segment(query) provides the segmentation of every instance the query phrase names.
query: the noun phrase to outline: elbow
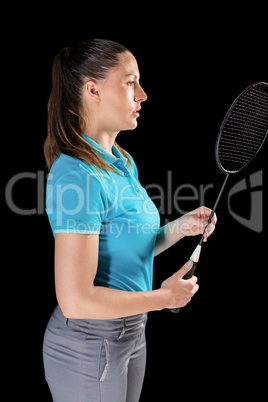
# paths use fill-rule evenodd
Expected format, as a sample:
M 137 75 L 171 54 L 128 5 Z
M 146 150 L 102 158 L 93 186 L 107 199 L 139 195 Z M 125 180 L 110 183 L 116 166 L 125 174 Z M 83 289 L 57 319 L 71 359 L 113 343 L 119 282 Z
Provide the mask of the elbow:
M 67 302 L 64 300 L 59 299 L 61 298 L 57 298 L 58 304 L 64 317 L 67 318 L 72 319 L 81 318 L 79 317 L 78 316 L 78 310 L 76 304 L 77 303 L 69 302 L 71 301 Z
M 74 308 L 73 310 L 72 306 L 66 306 L 66 304 L 64 303 L 62 303 L 58 301 L 58 304 L 64 317 L 69 319 L 71 318 L 75 318 L 76 314 L 74 312 Z
M 77 296 L 59 297 L 57 294 L 57 298 L 58 304 L 65 318 L 72 319 L 84 319 L 89 318 L 85 312 L 86 311 L 91 310 L 90 306 L 91 302 L 91 298 L 90 297 L 86 297 L 86 299 L 79 296 Z M 85 308 L 86 305 L 86 309 Z

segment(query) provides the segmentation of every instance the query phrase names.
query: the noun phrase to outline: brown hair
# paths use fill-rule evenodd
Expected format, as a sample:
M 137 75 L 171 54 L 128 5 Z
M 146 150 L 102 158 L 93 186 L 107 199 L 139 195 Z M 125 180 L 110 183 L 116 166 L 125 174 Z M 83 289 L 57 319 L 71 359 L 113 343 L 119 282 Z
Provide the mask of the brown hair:
M 91 164 L 97 168 L 116 172 L 113 168 L 106 163 L 96 152 L 94 148 L 82 137 L 83 124 L 82 111 L 82 101 L 81 97 L 82 87 L 87 81 L 91 80 L 95 81 L 105 79 L 112 68 L 116 67 L 119 62 L 119 55 L 129 50 L 126 47 L 114 41 L 101 39 L 94 39 L 81 42 L 74 47 L 61 49 L 55 57 L 52 69 L 52 84 L 51 91 L 48 103 L 48 130 L 47 137 L 44 144 L 44 152 L 46 161 L 49 169 L 60 152 L 74 157 Z M 131 167 L 131 163 L 126 152 L 115 142 L 116 146 L 123 155 L 128 160 L 127 164 Z

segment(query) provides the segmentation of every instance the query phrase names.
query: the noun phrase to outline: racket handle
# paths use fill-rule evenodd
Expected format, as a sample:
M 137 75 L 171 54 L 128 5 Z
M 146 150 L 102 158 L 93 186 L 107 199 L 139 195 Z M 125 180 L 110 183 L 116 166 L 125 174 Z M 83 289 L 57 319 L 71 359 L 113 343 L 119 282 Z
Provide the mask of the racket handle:
M 184 275 L 183 279 L 190 279 L 194 273 L 197 265 L 197 262 L 194 262 L 192 267 L 191 270 Z M 174 309 L 168 309 L 173 313 L 179 313 L 180 309 L 181 308 L 178 308 Z

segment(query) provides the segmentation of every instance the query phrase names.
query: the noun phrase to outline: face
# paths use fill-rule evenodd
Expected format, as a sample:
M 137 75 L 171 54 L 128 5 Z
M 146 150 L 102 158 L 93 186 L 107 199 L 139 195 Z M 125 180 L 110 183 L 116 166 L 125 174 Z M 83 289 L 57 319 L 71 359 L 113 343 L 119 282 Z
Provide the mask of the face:
M 101 125 L 107 130 L 118 131 L 134 129 L 137 125 L 137 120 L 140 114 L 141 104 L 148 98 L 140 85 L 139 80 L 140 75 L 136 59 L 134 57 L 129 51 L 120 55 L 120 62 L 118 66 L 109 73 L 107 78 L 99 84 L 99 88 L 100 100 L 98 105 L 99 111 L 98 115 Z

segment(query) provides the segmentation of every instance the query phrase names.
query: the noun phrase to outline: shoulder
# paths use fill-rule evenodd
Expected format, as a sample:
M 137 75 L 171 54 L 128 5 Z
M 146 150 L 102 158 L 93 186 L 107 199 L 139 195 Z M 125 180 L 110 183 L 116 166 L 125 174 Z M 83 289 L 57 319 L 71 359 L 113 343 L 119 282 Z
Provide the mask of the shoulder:
M 72 190 L 78 194 L 81 193 L 87 193 L 96 194 L 96 192 L 101 193 L 105 193 L 104 182 L 100 174 L 93 166 L 79 160 L 79 159 L 63 154 L 61 154 L 54 162 L 50 170 L 47 180 L 47 196 L 52 192 L 63 193 L 67 194 L 67 190 Z
M 96 169 L 91 165 L 81 161 L 79 159 L 64 154 L 60 154 L 57 159 L 53 163 L 49 173 L 48 179 L 55 183 L 60 181 L 64 182 L 77 181 L 84 180 L 86 176 L 91 176 L 96 178 L 96 179 L 100 178 L 100 175 Z
M 89 233 L 96 234 L 100 233 L 101 222 L 105 219 L 107 208 L 107 198 L 101 182 L 100 176 L 92 166 L 85 164 L 79 160 L 62 154 L 57 159 L 52 166 L 47 180 L 46 201 L 46 210 L 54 233 L 61 233 L 65 232 L 72 233 Z

